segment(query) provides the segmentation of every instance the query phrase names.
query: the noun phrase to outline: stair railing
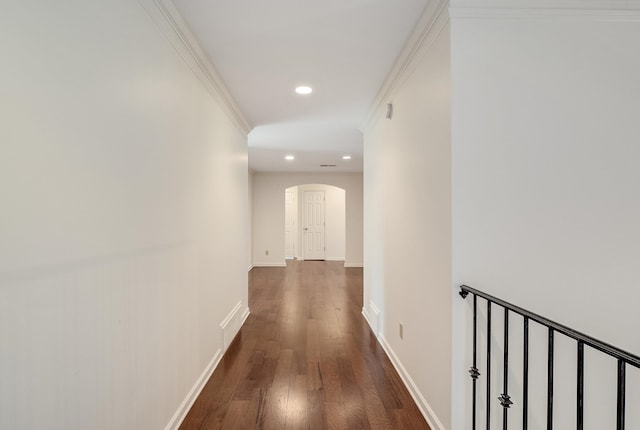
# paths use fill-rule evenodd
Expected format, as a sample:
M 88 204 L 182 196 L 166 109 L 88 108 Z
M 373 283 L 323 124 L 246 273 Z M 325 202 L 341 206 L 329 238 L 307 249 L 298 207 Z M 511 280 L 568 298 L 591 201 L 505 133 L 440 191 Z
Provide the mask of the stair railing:
M 584 430 L 584 381 L 585 345 L 617 360 L 617 395 L 616 430 L 625 430 L 626 402 L 626 370 L 628 365 L 640 369 L 640 357 L 616 347 L 500 299 L 465 285 L 461 285 L 459 293 L 465 300 L 469 294 L 473 294 L 473 347 L 472 366 L 469 371 L 472 381 L 472 430 L 477 429 L 477 382 L 481 375 L 478 365 L 478 297 L 486 302 L 487 327 L 487 342 L 485 376 L 486 382 L 486 430 L 491 429 L 491 340 L 491 317 L 492 305 L 496 305 L 504 309 L 504 319 L 503 334 L 504 338 L 503 359 L 503 389 L 498 399 L 502 409 L 503 430 L 507 430 L 508 422 L 508 412 L 513 402 L 509 392 L 509 314 L 514 313 L 523 317 L 522 408 L 522 429 L 527 430 L 529 423 L 529 332 L 530 322 L 534 322 L 547 328 L 547 381 L 546 414 L 547 430 L 553 430 L 554 386 L 554 346 L 556 333 L 562 334 L 576 341 L 577 345 L 576 358 L 577 362 L 576 413 L 577 430 Z

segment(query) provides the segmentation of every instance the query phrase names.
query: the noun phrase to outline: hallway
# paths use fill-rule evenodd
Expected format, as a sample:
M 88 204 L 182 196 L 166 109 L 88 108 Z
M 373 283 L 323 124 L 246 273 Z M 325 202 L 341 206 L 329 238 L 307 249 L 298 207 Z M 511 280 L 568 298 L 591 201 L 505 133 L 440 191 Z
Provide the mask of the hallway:
M 180 428 L 184 430 L 209 429 L 429 429 L 427 424 L 361 314 L 362 302 L 362 268 L 344 268 L 342 262 L 288 261 L 286 268 L 253 268 L 249 276 L 249 301 L 251 314 L 203 390 Z

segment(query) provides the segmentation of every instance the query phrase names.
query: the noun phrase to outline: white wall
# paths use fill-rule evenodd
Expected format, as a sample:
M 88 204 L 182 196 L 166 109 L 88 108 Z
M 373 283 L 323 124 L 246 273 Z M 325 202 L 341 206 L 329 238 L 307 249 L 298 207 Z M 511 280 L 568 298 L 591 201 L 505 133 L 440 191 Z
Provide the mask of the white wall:
M 248 170 L 248 188 L 247 186 L 248 193 L 248 197 L 247 236 L 247 256 L 248 270 L 252 270 L 253 266 L 253 221 L 251 216 L 253 209 L 253 177 L 254 173 L 252 170 Z
M 345 261 L 346 228 L 345 230 L 346 217 L 345 207 L 346 199 L 346 194 L 345 190 L 334 186 L 319 184 L 306 184 L 297 187 L 298 197 L 297 196 L 298 208 L 298 219 L 303 220 L 304 201 L 303 196 L 305 191 L 322 191 L 325 195 L 325 259 L 332 261 Z M 303 259 L 303 225 L 299 222 L 298 239 L 297 258 Z
M 393 90 L 385 101 L 393 102 L 393 119 L 385 120 L 384 111 L 379 111 L 364 133 L 365 233 L 364 312 L 374 331 L 378 330 L 379 339 L 388 352 L 433 428 L 440 429 L 450 428 L 451 308 L 450 115 L 449 27 L 446 23 L 446 8 L 418 46 L 407 69 L 396 78 Z M 404 324 L 404 340 L 399 337 L 399 323 Z
M 345 266 L 361 267 L 363 263 L 362 238 L 362 174 L 344 173 L 346 174 L 265 173 L 255 172 L 253 186 L 253 265 L 272 266 L 284 265 L 284 245 L 285 189 L 296 185 L 309 184 L 324 184 L 345 189 L 345 248 L 344 252 Z M 336 249 L 335 254 L 338 259 L 340 249 Z M 265 250 L 269 250 L 269 256 L 265 255 Z
M 285 258 L 290 259 L 297 258 L 299 253 L 298 244 L 298 237 L 300 233 L 298 225 L 298 219 L 300 210 L 298 202 L 298 197 L 299 191 L 297 186 L 285 189 Z
M 246 311 L 247 295 L 247 161 L 246 134 L 212 93 L 201 72 L 197 75 L 176 40 L 162 30 L 169 27 L 152 1 L 80 2 L 17 1 L 0 13 L 0 48 L 6 60 L 0 70 L 0 206 L 0 429 L 161 429 L 168 425 L 198 379 L 214 365 L 224 347 L 219 324 L 239 302 Z
M 639 327 L 640 231 L 640 171 L 636 163 L 640 158 L 638 108 L 640 97 L 640 19 L 637 13 L 566 11 L 568 1 L 553 4 L 561 11 L 543 10 L 532 13 L 502 9 L 492 12 L 454 8 L 452 27 L 453 128 L 453 284 L 466 283 L 640 355 L 640 339 L 635 328 Z M 588 428 L 615 428 L 615 372 L 615 368 L 587 356 L 586 405 Z M 565 346 L 568 362 L 559 366 L 556 401 L 567 401 L 556 409 L 557 428 L 575 428 L 575 344 Z M 470 360 L 464 357 L 465 335 L 463 322 L 455 332 L 454 395 L 459 404 L 464 401 Z M 454 320 L 461 323 L 470 313 L 470 304 L 454 297 Z M 627 405 L 640 403 L 640 379 L 637 374 Z M 628 428 L 640 427 L 640 412 L 628 407 Z M 453 429 L 467 429 L 463 414 L 459 414 Z M 516 389 L 522 376 L 516 369 L 511 376 Z M 535 393 L 547 389 L 543 382 L 533 389 Z M 521 396 L 516 392 L 514 400 L 519 408 Z M 543 375 L 534 375 L 533 381 L 545 380 Z M 544 416 L 536 415 L 537 422 L 544 422 Z M 501 334 L 494 339 L 499 348 Z

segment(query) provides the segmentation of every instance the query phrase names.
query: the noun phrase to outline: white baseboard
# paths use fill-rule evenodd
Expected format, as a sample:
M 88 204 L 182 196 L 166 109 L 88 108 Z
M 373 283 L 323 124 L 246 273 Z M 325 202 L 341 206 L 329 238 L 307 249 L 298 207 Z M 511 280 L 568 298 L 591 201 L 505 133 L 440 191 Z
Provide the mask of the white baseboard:
M 430 427 L 434 430 L 445 430 L 445 428 L 434 412 L 397 356 L 385 338 L 383 334 L 379 334 L 378 340 L 407 388 Z
M 362 313 L 376 337 L 380 336 L 379 335 L 380 325 L 380 311 L 375 305 L 371 300 L 368 307 L 362 307 Z
M 368 314 L 366 307 L 363 306 L 362 310 L 362 314 L 370 328 L 376 337 L 377 337 L 377 333 L 372 324 L 371 319 Z
M 248 268 L 248 272 L 252 270 L 254 267 L 253 263 L 252 266 L 251 264 Z
M 237 334 L 249 315 L 249 311 L 248 307 L 242 310 L 242 302 L 239 301 L 220 324 L 221 334 L 222 339 L 223 351 L 226 351 L 229 346 Z
M 253 264 L 253 267 L 286 267 L 286 263 L 284 262 L 279 263 L 275 263 L 267 262 L 269 263 L 264 262 L 262 263 L 258 262 Z
M 250 314 L 250 310 L 249 307 L 246 307 L 241 317 L 241 322 L 240 327 L 242 327 L 246 321 Z
M 344 267 L 351 268 L 362 268 L 364 267 L 363 263 L 355 263 L 345 262 Z
M 165 430 L 177 430 L 180 426 L 195 401 L 200 394 L 206 383 L 209 379 L 222 358 L 222 349 L 218 349 L 214 355 L 214 356 L 180 405 L 178 409 L 165 428 Z
M 344 261 L 344 258 L 336 257 L 327 257 L 326 256 L 325 261 Z
M 370 314 L 374 324 L 375 324 L 375 328 L 376 336 L 378 337 L 381 332 L 381 312 L 379 308 L 375 305 L 373 301 L 370 300 L 369 304 Z
M 218 349 L 214 356 L 180 405 L 178 409 L 165 428 L 165 430 L 177 430 L 191 408 L 207 382 L 222 359 L 224 352 L 235 337 L 244 323 L 250 315 L 250 311 L 247 306 L 241 314 L 242 304 L 240 300 L 229 314 L 220 324 L 222 332 L 223 344 L 223 348 Z

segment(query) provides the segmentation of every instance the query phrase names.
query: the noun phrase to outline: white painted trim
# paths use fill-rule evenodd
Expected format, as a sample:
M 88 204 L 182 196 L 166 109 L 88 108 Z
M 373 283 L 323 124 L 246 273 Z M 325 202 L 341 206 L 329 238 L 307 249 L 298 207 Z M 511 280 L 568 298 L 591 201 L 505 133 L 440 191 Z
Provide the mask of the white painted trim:
M 250 314 L 250 310 L 249 307 L 246 307 L 242 315 L 241 320 L 240 328 L 242 327 L 248 318 Z
M 372 321 L 370 317 L 366 308 L 367 307 L 363 307 L 361 312 L 366 321 L 370 328 L 376 337 L 378 337 L 378 335 L 372 323 Z
M 378 336 L 381 332 L 381 313 L 380 309 L 376 306 L 374 302 L 370 300 L 369 305 L 370 312 L 371 318 L 372 318 L 375 325 L 376 336 Z
M 239 301 L 220 324 L 223 351 L 226 351 L 240 330 L 249 313 L 248 308 L 241 312 L 242 308 L 242 302 Z
M 187 414 L 220 362 L 223 356 L 223 349 L 218 349 L 214 356 L 182 402 L 173 416 L 165 428 L 165 430 L 177 430 L 184 420 Z M 223 330 L 230 326 L 230 325 L 239 314 L 239 312 L 242 307 L 242 303 L 240 300 L 233 309 L 219 325 Z M 240 321 L 235 332 L 231 338 L 232 341 L 246 321 L 250 314 L 250 310 L 247 306 L 240 317 Z
M 424 52 L 430 47 L 449 22 L 449 0 L 438 0 L 429 3 L 404 48 L 388 74 L 368 112 L 361 126 L 362 132 L 372 126 L 378 118 L 381 110 L 386 108 L 387 103 L 391 103 L 396 90 L 404 80 L 408 78 Z
M 171 0 L 137 0 L 155 22 L 188 66 L 220 104 L 222 108 L 240 131 L 247 135 L 253 128 L 232 97 L 220 75 L 216 70 L 178 10 Z
M 351 263 L 345 262 L 344 267 L 347 268 L 363 268 L 364 266 L 364 264 L 362 263 Z
M 211 360 L 186 396 L 165 428 L 165 430 L 177 430 L 180 426 L 197 398 L 200 394 L 206 383 L 209 379 L 222 358 L 222 350 L 218 349 Z
M 328 257 L 330 258 L 325 258 L 325 261 L 342 261 L 346 260 L 344 258 L 336 257 Z
M 426 400 L 409 374 L 385 338 L 383 334 L 379 334 L 378 340 L 396 370 L 400 376 L 402 380 L 430 427 L 434 430 L 445 430 L 444 426 Z
M 466 8 L 450 8 L 450 15 L 452 20 L 479 20 L 483 19 L 500 20 L 575 21 L 580 21 L 591 22 L 595 21 L 614 22 L 640 22 L 640 10 L 596 10 L 574 9 L 546 9 L 524 8 Z
M 254 267 L 254 266 L 252 263 L 248 268 L 248 272 L 250 272 Z
M 239 301 L 228 314 L 223 320 L 220 324 L 221 329 L 226 329 L 229 325 L 240 309 L 243 302 Z
M 286 263 L 284 262 L 280 263 L 255 263 L 254 262 L 253 267 L 286 267 Z
M 374 334 L 378 337 L 380 330 L 380 311 L 371 300 L 368 307 L 362 307 L 362 313 Z

